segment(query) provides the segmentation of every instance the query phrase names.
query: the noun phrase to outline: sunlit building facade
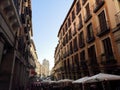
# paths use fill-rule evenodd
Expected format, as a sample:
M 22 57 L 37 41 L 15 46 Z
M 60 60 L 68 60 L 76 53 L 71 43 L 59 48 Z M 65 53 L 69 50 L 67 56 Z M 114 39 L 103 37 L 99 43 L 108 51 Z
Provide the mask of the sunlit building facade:
M 77 79 L 85 76 L 89 76 L 94 75 L 101 72 L 108 73 L 116 74 L 120 74 L 120 46 L 119 48 L 120 42 L 119 43 L 120 36 L 120 32 L 119 34 L 120 28 L 120 6 L 120 1 L 118 0 L 74 0 L 72 5 L 59 30 L 58 35 L 59 41 L 55 51 L 54 58 L 55 56 L 55 67 L 54 65 L 55 77 L 58 79 L 70 78 L 71 79 Z
M 49 65 L 49 61 L 46 59 L 44 59 L 42 63 L 41 74 L 43 79 L 44 78 L 45 78 L 50 75 Z

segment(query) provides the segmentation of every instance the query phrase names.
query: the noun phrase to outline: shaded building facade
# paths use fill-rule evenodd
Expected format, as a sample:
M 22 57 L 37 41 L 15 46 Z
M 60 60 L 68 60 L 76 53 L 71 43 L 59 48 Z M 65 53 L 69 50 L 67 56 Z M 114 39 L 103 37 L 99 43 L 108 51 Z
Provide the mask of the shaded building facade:
M 116 74 L 120 74 L 120 58 L 119 45 L 119 41 L 115 39 L 120 36 L 118 35 L 120 22 L 119 23 L 120 18 L 118 12 L 119 14 L 120 9 L 119 8 L 120 3 L 119 0 L 74 0 L 72 5 L 59 30 L 58 35 L 59 41 L 55 51 L 54 58 L 55 56 L 55 67 L 54 65 L 55 76 L 57 79 L 61 79 L 65 78 L 76 79 L 80 78 L 84 76 L 89 76 L 94 75 L 101 72 L 108 73 Z
M 31 39 L 32 35 L 33 37 L 32 28 L 32 22 L 31 18 L 32 18 L 31 4 L 31 0 L 0 0 L 0 90 L 16 90 L 20 89 L 22 90 L 26 89 L 27 86 L 29 81 L 29 73 L 31 68 L 35 67 L 34 64 L 31 64 L 30 59 L 34 57 L 31 57 L 30 47 Z

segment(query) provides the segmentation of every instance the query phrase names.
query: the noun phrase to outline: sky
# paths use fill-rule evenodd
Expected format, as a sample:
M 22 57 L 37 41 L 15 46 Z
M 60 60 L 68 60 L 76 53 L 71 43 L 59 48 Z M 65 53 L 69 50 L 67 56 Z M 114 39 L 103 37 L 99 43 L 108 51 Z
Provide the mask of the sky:
M 42 60 L 45 59 L 49 60 L 50 66 L 50 68 L 51 70 L 54 65 L 54 55 L 55 49 L 58 43 L 58 36 L 57 38 L 58 32 L 69 10 L 73 2 L 73 0 L 32 0 L 32 21 L 33 35 L 33 39 L 35 44 L 38 57 L 38 59 L 42 65 Z

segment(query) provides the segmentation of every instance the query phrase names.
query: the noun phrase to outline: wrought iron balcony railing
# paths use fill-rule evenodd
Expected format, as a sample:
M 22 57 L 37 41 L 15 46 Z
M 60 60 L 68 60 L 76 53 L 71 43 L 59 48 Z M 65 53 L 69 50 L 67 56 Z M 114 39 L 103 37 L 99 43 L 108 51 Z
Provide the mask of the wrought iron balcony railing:
M 86 39 L 87 43 L 90 43 L 94 41 L 95 39 L 95 37 L 94 36 L 91 36 L 87 37 L 87 41 Z
M 103 54 L 101 55 L 100 56 L 101 61 L 100 59 L 102 65 L 114 64 L 118 62 L 117 61 L 114 56 L 109 56 L 105 54 Z
M 87 12 L 84 18 L 84 21 L 85 23 L 89 21 L 91 19 L 92 15 L 90 12 L 88 14 Z
M 97 34 L 97 36 L 101 37 L 102 36 L 108 33 L 109 33 L 110 29 L 109 24 L 107 21 L 104 25 L 103 22 L 101 25 L 96 28 Z
M 96 0 L 96 1 L 93 7 L 94 7 L 94 11 L 93 9 L 94 13 L 98 11 L 104 4 L 105 1 L 103 0 Z
M 115 16 L 116 24 L 117 26 L 120 25 L 120 11 L 116 13 Z

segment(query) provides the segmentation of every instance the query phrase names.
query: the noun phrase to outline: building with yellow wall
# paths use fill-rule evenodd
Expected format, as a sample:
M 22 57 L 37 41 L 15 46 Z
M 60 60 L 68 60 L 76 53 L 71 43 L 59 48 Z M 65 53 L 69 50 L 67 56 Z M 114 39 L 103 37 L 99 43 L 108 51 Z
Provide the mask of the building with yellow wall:
M 101 72 L 107 73 L 120 74 L 120 51 L 119 47 L 120 43 L 117 39 L 118 37 L 120 40 L 120 32 L 119 34 L 120 28 L 120 16 L 119 11 L 120 1 L 118 0 L 74 0 L 72 5 L 61 26 L 58 33 L 59 42 L 56 48 L 54 56 L 55 58 L 55 63 L 54 70 L 55 68 L 55 73 L 54 73 L 57 79 L 69 78 L 72 79 L 77 79 L 84 76 L 89 76 L 94 75 Z

